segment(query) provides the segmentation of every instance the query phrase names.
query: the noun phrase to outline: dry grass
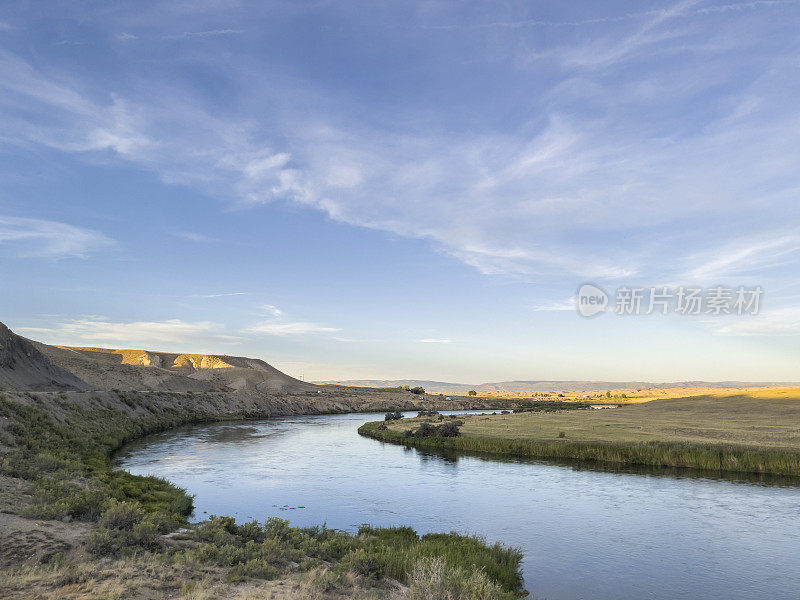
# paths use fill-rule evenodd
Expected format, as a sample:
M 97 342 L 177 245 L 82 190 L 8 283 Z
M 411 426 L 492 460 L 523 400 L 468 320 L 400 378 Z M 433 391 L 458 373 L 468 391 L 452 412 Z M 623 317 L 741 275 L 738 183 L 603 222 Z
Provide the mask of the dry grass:
M 412 573 L 406 595 L 406 600 L 505 600 L 510 596 L 498 586 L 489 580 L 481 570 L 473 569 L 469 574 L 458 568 L 451 568 L 440 558 L 420 560 Z
M 615 409 L 545 413 L 522 413 L 486 416 L 467 416 L 462 431 L 463 435 L 471 436 L 512 438 L 521 440 L 554 441 L 561 439 L 588 442 L 680 442 L 700 444 L 727 444 L 800 450 L 800 389 L 792 388 L 731 395 L 721 393 L 653 401 Z M 558 438 L 561 432 L 565 432 L 565 438 Z
M 27 600 L 34 598 L 41 600 L 151 600 L 169 598 L 181 600 L 337 600 L 344 598 L 359 600 L 376 600 L 394 596 L 397 588 L 392 584 L 374 582 L 350 573 L 336 579 L 336 585 L 330 586 L 326 567 L 307 573 L 290 573 L 279 579 L 270 581 L 252 580 L 245 583 L 225 583 L 222 569 L 190 572 L 151 555 L 104 562 L 94 561 L 68 565 L 27 567 L 3 572 L 0 584 L 0 597 L 6 600 Z
M 483 392 L 478 396 L 499 399 L 519 400 L 523 399 L 546 400 L 555 400 L 581 402 L 624 404 L 636 404 L 661 399 L 683 398 L 707 395 L 726 395 L 730 396 L 739 395 L 779 393 L 798 388 L 772 387 L 743 387 L 725 388 L 703 387 L 675 387 L 671 388 L 612 388 L 600 391 L 594 390 L 572 391 L 499 391 Z M 611 398 L 606 397 L 606 392 L 610 392 Z
M 463 416 L 464 425 L 456 438 L 423 438 L 402 436 L 404 431 L 419 425 L 416 419 L 384 423 L 389 428 L 381 430 L 379 422 L 365 425 L 359 431 L 365 435 L 388 441 L 429 449 L 484 452 L 492 454 L 543 459 L 564 459 L 658 466 L 680 467 L 800 477 L 800 388 L 773 388 L 733 394 L 727 392 L 655 401 L 612 409 Z

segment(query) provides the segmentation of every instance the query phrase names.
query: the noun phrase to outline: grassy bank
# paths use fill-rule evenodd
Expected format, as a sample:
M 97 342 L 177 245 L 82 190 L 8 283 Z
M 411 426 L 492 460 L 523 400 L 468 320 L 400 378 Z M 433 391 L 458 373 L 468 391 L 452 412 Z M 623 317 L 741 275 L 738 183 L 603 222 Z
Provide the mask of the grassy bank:
M 425 419 L 386 423 L 376 422 L 363 425 L 358 431 L 363 435 L 384 441 L 425 449 L 476 452 L 504 456 L 551 460 L 560 459 L 618 464 L 692 468 L 714 471 L 767 474 L 800 478 L 800 389 L 787 389 L 756 392 L 731 396 L 721 394 L 658 401 L 614 409 L 525 413 L 498 415 L 470 415 L 458 418 L 464 422 L 457 436 L 415 435 Z
M 162 592 L 189 598 L 233 597 L 246 586 L 250 598 L 282 597 L 264 582 L 276 580 L 294 582 L 296 597 L 323 598 L 347 597 L 382 598 L 402 590 L 411 597 L 431 597 L 425 590 L 448 589 L 465 598 L 517 599 L 523 591 L 519 568 L 521 557 L 517 551 L 458 534 L 433 534 L 418 536 L 411 528 L 362 528 L 354 534 L 320 528 L 293 528 L 281 519 L 239 524 L 226 517 L 217 517 L 193 526 L 185 521 L 192 508 L 191 496 L 163 479 L 136 476 L 111 469 L 110 454 L 128 440 L 183 424 L 269 416 L 275 406 L 265 408 L 232 406 L 223 395 L 197 396 L 183 394 L 106 392 L 93 394 L 0 394 L 0 477 L 3 483 L 18 482 L 25 487 L 24 501 L 2 509 L 35 520 L 33 524 L 83 527 L 81 542 L 71 549 L 53 543 L 45 544 L 35 564 L 6 565 L 0 597 L 86 598 L 163 597 Z M 343 406 L 333 405 L 311 411 L 340 412 Z

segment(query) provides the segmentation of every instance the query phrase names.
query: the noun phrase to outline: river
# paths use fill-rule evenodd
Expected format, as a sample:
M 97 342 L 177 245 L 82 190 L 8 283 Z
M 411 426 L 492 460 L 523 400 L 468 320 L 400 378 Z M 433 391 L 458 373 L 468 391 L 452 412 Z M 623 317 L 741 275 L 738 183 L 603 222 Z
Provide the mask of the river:
M 326 524 L 334 528 L 353 530 L 360 524 L 413 526 L 418 532 L 449 531 L 476 534 L 523 549 L 525 585 L 538 598 L 550 600 L 670 600 L 690 598 L 708 600 L 797 600 L 800 596 L 800 488 L 777 481 L 716 478 L 654 470 L 600 469 L 533 461 L 502 461 L 473 456 L 443 456 L 359 437 L 357 429 L 363 422 L 383 418 L 375 413 L 292 417 L 184 428 L 150 436 L 124 447 L 115 458 L 115 466 L 136 474 L 161 475 L 195 495 L 195 519 L 223 513 L 242 521 L 279 516 L 296 525 Z

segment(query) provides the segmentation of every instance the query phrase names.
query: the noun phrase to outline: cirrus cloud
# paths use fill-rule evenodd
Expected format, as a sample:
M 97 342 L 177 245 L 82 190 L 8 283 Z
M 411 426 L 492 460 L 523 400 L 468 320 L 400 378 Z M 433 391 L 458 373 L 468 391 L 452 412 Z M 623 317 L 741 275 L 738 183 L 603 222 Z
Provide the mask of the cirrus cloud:
M 9 245 L 17 256 L 28 257 L 85 257 L 91 253 L 113 245 L 114 241 L 97 231 L 59 222 L 47 220 L 6 216 L 0 216 L 0 245 Z
M 243 338 L 226 334 L 222 325 L 209 321 L 190 322 L 179 319 L 169 319 L 162 321 L 145 321 L 123 322 L 113 321 L 101 316 L 89 316 L 58 322 L 44 327 L 18 327 L 18 332 L 36 337 L 51 344 L 80 346 L 85 345 L 96 345 L 116 347 L 123 346 L 137 346 L 148 349 L 155 349 L 154 346 L 165 345 L 170 349 L 197 351 L 197 345 L 206 346 L 213 344 L 234 344 L 240 342 Z

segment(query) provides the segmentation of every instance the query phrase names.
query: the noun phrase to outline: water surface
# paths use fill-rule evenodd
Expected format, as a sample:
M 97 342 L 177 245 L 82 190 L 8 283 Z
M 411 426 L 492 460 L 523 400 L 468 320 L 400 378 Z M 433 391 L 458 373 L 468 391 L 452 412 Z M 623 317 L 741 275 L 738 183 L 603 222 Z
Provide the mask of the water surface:
M 649 470 L 601 470 L 531 461 L 500 461 L 474 456 L 447 457 L 363 438 L 355 432 L 362 423 L 380 418 L 372 413 L 295 417 L 185 428 L 152 436 L 126 446 L 116 457 L 116 465 L 133 473 L 160 475 L 195 494 L 195 519 L 222 513 L 243 521 L 278 516 L 298 525 L 326 524 L 335 528 L 354 530 L 359 524 L 410 525 L 420 532 L 456 530 L 519 547 L 526 553 L 523 566 L 527 588 L 538 598 L 553 600 L 671 600 L 687 598 L 714 600 L 798 600 L 800 596 L 800 488 L 777 483 L 703 477 Z

